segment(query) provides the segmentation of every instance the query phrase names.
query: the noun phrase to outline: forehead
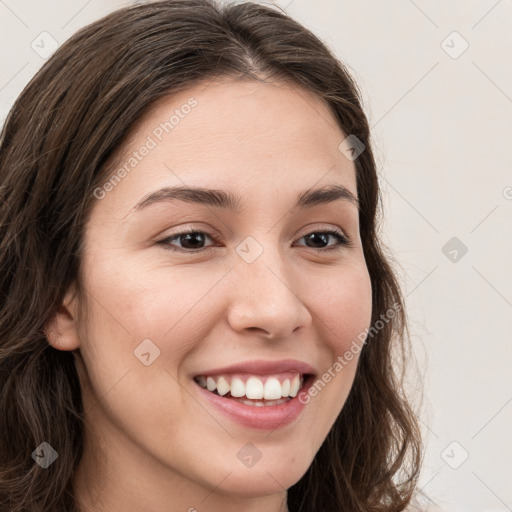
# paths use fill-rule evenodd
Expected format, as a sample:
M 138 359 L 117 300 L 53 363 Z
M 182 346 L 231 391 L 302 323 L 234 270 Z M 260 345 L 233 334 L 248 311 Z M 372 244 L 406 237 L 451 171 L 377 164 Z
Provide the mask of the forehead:
M 130 208 L 142 197 L 159 186 L 189 186 L 243 190 L 238 195 L 258 195 L 258 190 L 268 199 L 271 188 L 273 198 L 277 199 L 289 190 L 295 200 L 298 191 L 334 183 L 343 185 L 356 196 L 355 165 L 339 151 L 339 146 L 346 136 L 338 125 L 330 109 L 314 94 L 298 86 L 283 82 L 263 83 L 246 80 L 241 81 L 227 80 L 206 82 L 160 99 L 147 110 L 132 129 L 118 154 L 113 170 L 132 160 L 145 146 L 149 148 L 129 171 L 130 176 L 117 186 L 114 195 L 130 195 Z
M 312 150 L 339 156 L 338 144 L 346 137 L 342 131 L 328 106 L 316 95 L 304 88 L 291 83 L 277 82 L 265 83 L 247 79 L 235 80 L 228 77 L 198 84 L 185 90 L 161 98 L 151 105 L 132 128 L 120 152 L 129 152 L 137 147 L 148 136 L 153 138 L 158 146 L 176 149 L 174 156 L 179 158 L 179 153 L 192 152 L 195 159 L 199 159 L 211 149 L 229 148 L 226 157 L 240 153 L 244 150 L 253 149 L 258 152 L 269 150 L 290 153 L 300 145 Z

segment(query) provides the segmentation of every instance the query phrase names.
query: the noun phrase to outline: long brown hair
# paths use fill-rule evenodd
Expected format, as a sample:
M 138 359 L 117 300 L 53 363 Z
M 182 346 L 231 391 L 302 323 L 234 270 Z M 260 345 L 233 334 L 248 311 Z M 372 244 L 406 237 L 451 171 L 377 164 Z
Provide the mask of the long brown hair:
M 314 92 L 332 111 L 343 132 L 358 138 L 366 148 L 355 160 L 360 211 L 360 233 L 372 287 L 372 326 L 381 320 L 382 327 L 368 336 L 361 352 L 353 387 L 341 412 L 305 475 L 287 491 L 290 512 L 400 512 L 413 502 L 422 459 L 422 444 L 417 417 L 405 396 L 403 382 L 409 336 L 403 297 L 387 251 L 377 236 L 382 204 L 368 125 L 357 85 L 344 66 L 314 34 L 278 10 L 253 3 L 219 5 L 212 0 L 168 0 L 123 8 L 79 30 L 53 54 L 21 93 L 8 115 L 0 139 L 0 497 L 0 509 L 14 512 L 79 511 L 73 492 L 73 478 L 83 451 L 83 412 L 80 386 L 72 352 L 55 350 L 48 342 L 43 328 L 58 309 L 69 286 L 74 283 L 78 294 L 85 295 L 79 278 L 84 226 L 95 199 L 93 192 L 112 171 L 107 162 L 123 144 L 130 129 L 155 100 L 218 76 L 274 77 Z M 58 452 L 58 462 L 43 470 L 30 455 L 45 440 Z M 392 308 L 396 314 L 383 323 L 382 316 Z

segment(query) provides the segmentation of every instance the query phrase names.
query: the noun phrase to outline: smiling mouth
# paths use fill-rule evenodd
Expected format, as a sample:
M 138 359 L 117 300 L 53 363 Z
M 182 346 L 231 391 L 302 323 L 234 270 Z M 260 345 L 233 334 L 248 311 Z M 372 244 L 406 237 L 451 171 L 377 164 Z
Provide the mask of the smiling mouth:
M 262 376 L 250 374 L 230 374 L 209 376 L 201 375 L 194 377 L 194 381 L 200 386 L 213 394 L 245 404 L 258 407 L 275 406 L 287 403 L 297 396 L 298 392 L 304 387 L 304 383 L 314 375 L 308 374 L 301 374 L 297 372 L 284 372 L 282 373 Z

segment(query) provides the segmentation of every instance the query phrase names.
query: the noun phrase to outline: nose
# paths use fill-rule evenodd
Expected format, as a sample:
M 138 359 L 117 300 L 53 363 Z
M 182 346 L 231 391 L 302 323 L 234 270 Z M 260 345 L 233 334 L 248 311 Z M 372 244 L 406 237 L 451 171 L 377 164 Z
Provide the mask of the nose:
M 242 260 L 238 262 L 232 276 L 231 290 L 234 290 L 228 314 L 228 322 L 233 329 L 241 334 L 245 331 L 258 332 L 267 339 L 274 339 L 285 338 L 298 329 L 308 326 L 312 319 L 310 312 L 300 297 L 300 287 L 296 285 L 300 280 L 300 276 L 288 265 L 283 261 L 278 249 L 271 251 L 266 249 L 253 263 L 248 263 Z

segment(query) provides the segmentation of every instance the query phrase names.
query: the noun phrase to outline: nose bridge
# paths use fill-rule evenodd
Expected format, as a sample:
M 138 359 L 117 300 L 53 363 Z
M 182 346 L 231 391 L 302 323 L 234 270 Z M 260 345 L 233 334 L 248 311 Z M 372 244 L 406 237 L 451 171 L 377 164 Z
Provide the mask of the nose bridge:
M 279 245 L 276 241 L 276 232 L 260 234 L 253 237 L 247 237 L 236 249 L 239 260 L 236 264 L 235 272 L 232 278 L 236 280 L 232 289 L 237 291 L 233 294 L 230 310 L 229 320 L 233 328 L 239 330 L 245 328 L 259 328 L 264 330 L 275 337 L 280 336 L 285 336 L 307 321 L 308 313 L 306 308 L 294 287 L 292 272 Z

